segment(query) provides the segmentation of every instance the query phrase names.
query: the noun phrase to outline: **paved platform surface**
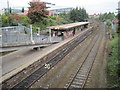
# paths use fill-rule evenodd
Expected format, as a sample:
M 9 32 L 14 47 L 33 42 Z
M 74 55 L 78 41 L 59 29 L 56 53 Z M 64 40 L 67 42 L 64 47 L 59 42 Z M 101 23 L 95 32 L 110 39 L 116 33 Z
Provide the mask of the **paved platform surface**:
M 6 47 L 2 48 L 4 47 L 0 48 L 0 53 L 3 52 L 13 51 L 18 50 L 25 49 L 29 49 L 30 48 L 31 49 L 37 47 L 45 47 L 53 44 L 54 43 L 58 43 L 56 42 L 53 42 L 49 43 L 42 43 L 44 44 L 40 43 L 28 45 L 15 46 L 11 47 Z

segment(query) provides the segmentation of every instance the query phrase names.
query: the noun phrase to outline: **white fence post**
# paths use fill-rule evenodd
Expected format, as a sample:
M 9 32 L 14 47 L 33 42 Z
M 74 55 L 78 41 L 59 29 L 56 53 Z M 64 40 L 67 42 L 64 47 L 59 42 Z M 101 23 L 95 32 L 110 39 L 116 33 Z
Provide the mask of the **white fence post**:
M 49 29 L 49 37 L 50 43 L 52 41 L 51 38 L 51 29 Z
M 40 32 L 41 34 L 40 29 L 39 27 L 39 34 L 40 44 L 41 42 L 41 37 Z
M 32 32 L 32 25 L 30 25 L 30 34 L 31 42 L 34 44 Z

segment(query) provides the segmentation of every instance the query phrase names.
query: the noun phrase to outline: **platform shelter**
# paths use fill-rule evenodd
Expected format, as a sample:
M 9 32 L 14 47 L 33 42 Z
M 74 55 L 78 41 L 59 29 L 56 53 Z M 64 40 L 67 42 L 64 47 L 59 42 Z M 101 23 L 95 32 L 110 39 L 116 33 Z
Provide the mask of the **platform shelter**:
M 75 35 L 76 34 L 80 32 L 86 28 L 88 28 L 89 22 L 75 22 L 77 23 L 73 23 L 61 25 L 48 27 L 46 28 L 49 29 L 51 33 L 51 37 L 57 36 L 63 38 L 61 39 L 66 39 L 70 37 Z

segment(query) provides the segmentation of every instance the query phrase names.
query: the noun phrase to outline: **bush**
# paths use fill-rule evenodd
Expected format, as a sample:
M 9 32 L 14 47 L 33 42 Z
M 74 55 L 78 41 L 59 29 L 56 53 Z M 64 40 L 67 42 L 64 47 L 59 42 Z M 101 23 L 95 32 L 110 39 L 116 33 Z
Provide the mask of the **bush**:
M 9 26 L 8 23 L 8 16 L 4 15 L 2 15 L 2 27 Z
M 18 24 L 18 23 L 22 24 L 24 26 L 28 26 L 29 25 L 31 21 L 27 16 L 19 15 L 12 14 L 10 15 L 2 15 L 2 27 L 13 26 L 19 25 Z
M 28 26 L 29 25 L 31 21 L 29 17 L 21 15 L 18 16 L 23 20 L 18 23 L 20 23 L 24 26 Z
M 54 20 L 56 20 L 57 17 L 53 16 L 48 17 Z
M 119 84 L 120 79 L 119 74 L 119 68 L 120 62 L 118 58 L 119 54 L 118 53 L 118 49 L 119 47 L 118 42 L 119 38 L 117 36 L 115 32 L 112 32 L 112 36 L 113 35 L 112 37 L 115 37 L 110 41 L 110 53 L 108 59 L 109 60 L 108 63 L 107 67 L 108 77 L 108 87 L 112 88 L 116 88 L 119 87 L 120 89 L 120 82 Z
M 18 25 L 16 20 L 10 16 L 6 15 L 2 15 L 2 27 L 13 26 L 14 26 Z

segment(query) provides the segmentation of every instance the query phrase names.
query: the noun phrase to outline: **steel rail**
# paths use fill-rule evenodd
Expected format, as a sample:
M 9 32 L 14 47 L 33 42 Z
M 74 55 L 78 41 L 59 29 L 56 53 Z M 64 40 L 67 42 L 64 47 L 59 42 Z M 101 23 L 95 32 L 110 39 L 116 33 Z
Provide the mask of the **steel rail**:
M 88 78 L 90 72 L 94 63 L 96 56 L 97 56 L 97 51 L 99 50 L 97 49 L 96 53 L 95 53 L 94 59 L 92 60 L 92 62 L 89 67 L 88 66 L 86 66 L 88 68 L 88 71 L 85 73 L 85 71 L 84 71 L 85 69 L 82 69 L 85 68 L 85 65 L 87 61 L 86 61 L 89 55 L 91 53 L 95 45 L 97 45 L 98 43 L 95 43 L 98 42 L 98 39 L 102 39 L 100 38 L 100 33 L 99 36 L 98 36 L 99 38 L 97 39 L 96 40 L 94 44 L 90 50 L 86 57 L 80 66 L 73 78 L 73 79 L 70 81 L 69 84 L 67 85 L 67 87 L 66 86 L 67 90 L 72 88 L 81 88 L 81 89 L 84 88 L 85 84 Z M 75 84 L 73 84 L 73 82 L 75 83 L 75 80 L 78 78 L 77 75 L 81 75 L 82 76 L 82 74 L 81 74 L 83 71 L 85 74 L 83 74 L 83 75 L 86 75 L 86 76 L 84 76 L 84 78 L 82 78 L 82 80 L 79 80 L 79 84 L 75 85 Z M 72 87 L 73 85 L 74 87 Z M 98 47 L 98 48 L 100 48 Z M 80 82 L 80 81 L 82 81 Z M 89 62 L 88 62 L 89 63 Z M 80 72 L 81 72 L 81 73 Z M 77 83 L 78 83 L 78 82 Z
M 46 69 L 45 66 L 43 66 L 37 70 L 29 76 L 19 83 L 13 87 L 13 89 L 16 88 L 28 88 L 32 85 L 46 73 L 60 61 L 70 52 L 78 45 L 84 40 L 91 34 L 92 34 L 92 31 L 87 32 L 85 35 L 84 35 L 80 37 L 80 38 L 76 40 L 71 44 L 66 47 L 63 51 L 64 52 L 62 52 L 48 62 L 47 64 L 50 64 L 50 69 Z

